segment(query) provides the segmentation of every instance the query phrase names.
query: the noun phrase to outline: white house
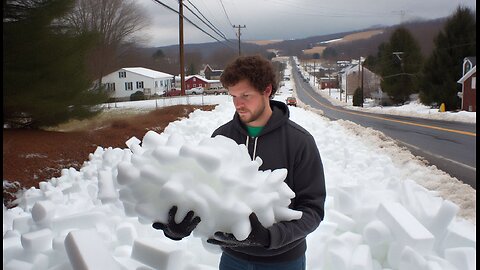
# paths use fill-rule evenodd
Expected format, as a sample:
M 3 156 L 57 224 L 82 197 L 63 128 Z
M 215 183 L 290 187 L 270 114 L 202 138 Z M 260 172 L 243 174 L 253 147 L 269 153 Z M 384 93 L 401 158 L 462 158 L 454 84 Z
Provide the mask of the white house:
M 353 95 L 356 89 L 363 86 L 363 94 L 364 98 L 373 98 L 379 102 L 385 103 L 389 101 L 387 95 L 381 91 L 381 77 L 374 73 L 364 66 L 359 66 L 359 60 L 352 60 L 350 65 L 342 69 L 339 73 L 339 78 L 340 88 L 349 95 Z M 365 58 L 361 57 L 361 61 L 363 62 Z
M 343 68 L 339 73 L 339 82 L 341 90 L 343 90 L 343 93 L 347 93 L 349 95 L 353 95 L 354 92 L 357 87 L 359 87 L 359 79 L 355 80 L 355 78 L 359 77 L 359 69 L 358 62 L 357 62 Z
M 138 67 L 132 67 L 128 68 L 122 68 L 103 77 L 101 82 L 105 85 L 106 89 L 112 92 L 112 98 L 129 98 L 130 95 L 138 91 L 142 91 L 147 96 L 155 94 L 160 95 L 171 89 L 174 82 L 174 76 L 170 74 L 161 72 L 146 68 Z

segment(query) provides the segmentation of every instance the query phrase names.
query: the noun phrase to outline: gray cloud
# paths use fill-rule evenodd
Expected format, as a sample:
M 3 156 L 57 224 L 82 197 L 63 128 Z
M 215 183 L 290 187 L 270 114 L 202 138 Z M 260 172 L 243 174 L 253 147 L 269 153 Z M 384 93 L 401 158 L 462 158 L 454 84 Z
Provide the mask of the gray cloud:
M 399 1 L 383 0 L 338 0 L 331 2 L 312 0 L 214 0 L 190 0 L 202 13 L 211 22 L 229 39 L 236 39 L 236 30 L 230 25 L 247 25 L 242 31 L 241 38 L 245 40 L 286 39 L 298 38 L 363 29 L 375 25 L 391 25 L 415 19 L 432 19 L 444 17 L 451 15 L 459 4 L 476 10 L 476 2 L 472 0 L 422 0 L 403 0 Z M 178 15 L 152 0 L 134 0 L 145 8 L 146 16 L 152 17 L 152 25 L 137 34 L 149 37 L 148 46 L 162 46 L 178 44 Z M 184 26 L 184 43 L 194 43 L 211 42 L 215 40 L 185 21 Z M 185 8 L 184 13 L 186 17 L 218 39 L 223 40 Z M 177 10 L 178 10 L 178 0 L 159 0 Z M 222 6 L 222 2 L 226 12 L 226 15 Z M 183 1 L 190 6 L 187 0 Z

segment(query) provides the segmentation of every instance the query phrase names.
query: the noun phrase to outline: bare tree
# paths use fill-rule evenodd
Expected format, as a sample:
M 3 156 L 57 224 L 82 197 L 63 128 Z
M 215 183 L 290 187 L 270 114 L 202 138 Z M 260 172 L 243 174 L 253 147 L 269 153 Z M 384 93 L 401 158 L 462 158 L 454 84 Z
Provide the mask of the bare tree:
M 143 11 L 133 0 L 76 0 L 76 5 L 72 10 L 63 20 L 78 33 L 95 32 L 99 34 L 99 40 L 97 46 L 91 53 L 88 61 L 93 76 L 101 81 L 105 73 L 115 68 L 116 64 L 116 59 L 122 46 L 134 43 L 135 33 L 147 26 L 148 20 Z

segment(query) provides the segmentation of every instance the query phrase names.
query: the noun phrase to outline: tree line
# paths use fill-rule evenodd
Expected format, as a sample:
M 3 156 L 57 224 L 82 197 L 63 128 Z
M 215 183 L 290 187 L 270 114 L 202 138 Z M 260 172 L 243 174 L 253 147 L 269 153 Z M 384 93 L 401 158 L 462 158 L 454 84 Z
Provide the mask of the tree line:
M 144 16 L 132 1 L 114 0 L 7 0 L 3 4 L 4 11 L 3 24 L 4 63 L 3 68 L 4 126 L 37 128 L 56 125 L 71 119 L 82 119 L 93 116 L 101 111 L 99 104 L 106 101 L 109 95 L 96 80 L 102 77 L 114 62 L 113 58 L 128 46 L 133 33 L 145 25 Z
M 422 55 L 419 44 L 406 28 L 400 27 L 393 32 L 388 42 L 380 44 L 376 55 L 369 55 L 364 63 L 365 66 L 382 77 L 381 84 L 382 91 L 387 93 L 393 102 L 397 104 L 403 104 L 408 101 L 411 94 L 418 93 L 421 103 L 428 105 L 439 105 L 444 102 L 447 111 L 459 109 L 461 100 L 456 94 L 461 91 L 461 85 L 456 82 L 462 77 L 462 65 L 465 57 L 476 56 L 476 22 L 475 13 L 467 7 L 459 6 L 453 14 L 447 20 L 443 29 L 434 39 L 434 47 L 432 52 L 427 58 Z

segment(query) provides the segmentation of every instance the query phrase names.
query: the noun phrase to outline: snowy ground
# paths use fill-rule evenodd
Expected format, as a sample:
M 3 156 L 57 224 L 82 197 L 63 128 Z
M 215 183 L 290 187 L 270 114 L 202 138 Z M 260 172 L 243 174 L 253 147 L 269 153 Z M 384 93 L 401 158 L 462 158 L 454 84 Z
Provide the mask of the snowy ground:
M 234 186 L 241 186 L 246 173 L 263 175 L 268 178 L 269 172 L 256 172 L 254 162 L 233 177 L 228 177 L 228 172 L 236 169 L 222 153 L 227 149 L 235 155 L 243 155 L 241 146 L 232 150 L 228 143 L 211 143 L 210 136 L 215 128 L 231 119 L 234 112 L 230 96 L 197 96 L 169 100 L 128 102 L 109 105 L 111 110 L 135 109 L 146 110 L 176 102 L 195 104 L 220 104 L 214 111 L 194 111 L 188 118 L 173 122 L 160 134 L 151 133 L 143 138 L 131 139 L 124 149 L 98 148 L 80 170 L 66 168 L 60 178 L 45 179 L 39 189 L 31 188 L 20 197 L 19 207 L 3 211 L 3 269 L 155 269 L 182 270 L 217 269 L 220 254 L 213 246 L 204 243 L 203 238 L 212 227 L 205 225 L 204 230 L 178 242 L 169 241 L 162 233 L 151 228 L 150 222 L 151 214 L 158 210 L 158 216 L 174 201 L 181 204 L 184 214 L 193 204 L 186 199 L 196 200 L 202 216 L 212 218 L 210 225 L 228 228 L 225 219 L 218 218 L 221 211 L 236 211 L 244 198 L 210 209 L 206 193 L 213 196 L 206 179 L 220 179 L 222 176 Z M 319 228 L 308 236 L 307 270 L 346 269 L 417 269 L 422 270 L 439 269 L 462 270 L 476 269 L 476 191 L 434 167 L 427 166 L 381 133 L 344 121 L 331 121 L 312 111 L 290 106 L 291 119 L 304 127 L 314 136 L 323 161 L 327 189 L 326 216 Z M 191 157 L 185 166 L 170 166 L 168 175 L 155 170 L 158 160 L 182 160 Z M 188 171 L 195 171 L 199 181 L 196 189 L 187 189 L 174 182 L 189 183 L 197 178 L 189 176 Z M 287 82 L 276 99 L 283 101 L 291 94 L 288 90 L 292 85 Z M 167 190 L 186 197 L 154 196 Z M 275 207 L 274 201 L 257 199 L 258 204 Z M 242 214 L 258 206 L 245 204 Z M 132 181 L 146 181 L 136 189 Z M 236 228 L 240 236 L 248 227 Z M 282 176 L 271 172 L 273 180 Z

